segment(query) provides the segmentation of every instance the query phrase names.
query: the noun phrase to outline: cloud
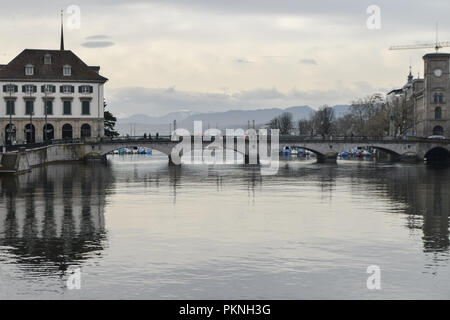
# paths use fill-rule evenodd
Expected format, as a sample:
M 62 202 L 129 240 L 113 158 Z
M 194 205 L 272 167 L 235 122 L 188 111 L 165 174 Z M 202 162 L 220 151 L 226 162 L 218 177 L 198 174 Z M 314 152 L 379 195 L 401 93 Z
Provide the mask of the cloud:
M 252 63 L 252 61 L 242 58 L 238 59 L 236 59 L 235 62 L 240 63 L 247 64 Z
M 100 35 L 95 35 L 86 37 L 85 39 L 88 40 L 94 40 L 105 39 L 110 38 L 106 35 L 98 34 Z
M 102 48 L 109 47 L 114 45 L 114 42 L 108 41 L 88 41 L 90 42 L 85 42 L 81 44 L 83 47 L 90 48 Z
M 310 65 L 317 65 L 317 63 L 315 59 L 302 59 L 298 62 L 301 64 Z
M 306 105 L 317 108 L 322 105 L 347 104 L 356 98 L 380 91 L 364 83 L 354 83 L 350 86 L 332 90 L 299 90 L 295 88 L 288 91 L 283 92 L 275 88 L 257 88 L 250 90 L 244 90 L 232 93 L 200 92 L 192 92 L 177 90 L 174 86 L 167 88 L 153 88 L 133 87 L 113 89 L 107 89 L 106 98 L 109 108 L 115 113 L 123 115 L 144 114 L 155 116 L 162 116 L 168 113 L 186 109 L 195 112 L 219 112 L 234 109 L 249 110 L 253 109 L 278 107 L 285 108 L 293 106 Z

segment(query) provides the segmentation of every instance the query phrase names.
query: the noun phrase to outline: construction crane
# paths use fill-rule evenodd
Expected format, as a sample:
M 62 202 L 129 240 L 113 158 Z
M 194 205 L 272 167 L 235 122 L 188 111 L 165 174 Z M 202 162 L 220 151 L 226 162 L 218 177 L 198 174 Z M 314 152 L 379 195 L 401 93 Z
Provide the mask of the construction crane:
M 388 49 L 391 50 L 400 50 L 419 49 L 434 48 L 436 51 L 436 53 L 441 49 L 445 47 L 450 47 L 450 41 L 440 42 L 438 40 L 438 26 L 436 23 L 436 40 L 434 44 L 430 43 L 419 44 L 411 45 L 400 45 L 392 46 Z

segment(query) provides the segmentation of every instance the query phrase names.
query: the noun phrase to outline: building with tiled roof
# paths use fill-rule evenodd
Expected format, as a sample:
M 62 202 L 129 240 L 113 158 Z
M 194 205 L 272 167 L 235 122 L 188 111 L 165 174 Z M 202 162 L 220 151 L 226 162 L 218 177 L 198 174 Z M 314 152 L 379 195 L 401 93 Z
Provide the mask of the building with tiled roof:
M 0 65 L 0 131 L 1 141 L 5 144 L 17 143 L 17 144 L 37 142 L 55 139 L 66 139 L 96 137 L 103 136 L 104 132 L 103 104 L 104 100 L 104 84 L 108 79 L 99 74 L 100 66 L 89 66 L 70 50 L 64 50 L 63 36 L 61 31 L 61 50 L 25 49 L 8 64 Z

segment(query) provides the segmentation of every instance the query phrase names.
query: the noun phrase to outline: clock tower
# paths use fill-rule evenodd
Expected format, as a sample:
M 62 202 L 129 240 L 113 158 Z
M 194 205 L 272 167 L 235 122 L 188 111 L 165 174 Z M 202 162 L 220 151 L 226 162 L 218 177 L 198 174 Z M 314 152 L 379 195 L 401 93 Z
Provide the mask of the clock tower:
M 417 127 L 418 135 L 426 137 L 433 135 L 440 135 L 450 139 L 450 107 L 448 102 L 450 98 L 450 54 L 444 53 L 435 53 L 431 54 L 427 54 L 423 57 L 424 61 L 424 81 L 423 104 L 417 106 Z

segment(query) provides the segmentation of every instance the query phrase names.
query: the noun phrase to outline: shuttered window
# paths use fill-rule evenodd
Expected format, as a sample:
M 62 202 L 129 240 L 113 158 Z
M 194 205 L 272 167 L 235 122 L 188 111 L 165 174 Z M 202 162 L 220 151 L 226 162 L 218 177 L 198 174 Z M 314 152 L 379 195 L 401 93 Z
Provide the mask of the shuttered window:
M 44 105 L 46 105 L 46 109 L 47 115 L 53 115 L 53 101 L 51 100 L 47 100 L 46 103 L 44 101 Z M 44 111 L 45 113 L 45 108 Z
M 9 85 L 4 85 L 3 88 L 3 92 L 9 92 L 7 93 L 14 92 L 18 92 L 18 87 L 17 85 L 7 84 Z
M 63 102 L 63 114 L 66 115 L 70 115 L 72 114 L 71 109 L 71 105 L 72 105 L 71 101 L 67 101 L 67 100 Z
M 9 115 L 15 115 L 15 101 L 11 100 L 7 100 L 6 103 L 6 114 Z
M 26 107 L 25 114 L 28 115 L 32 115 L 34 112 L 34 101 L 30 100 L 27 100 L 26 103 Z
M 90 113 L 90 103 L 91 102 L 83 100 L 85 101 L 82 101 L 82 115 L 89 115 Z
M 79 93 L 85 93 L 83 94 L 89 93 L 93 93 L 93 87 L 88 85 L 81 85 L 83 86 L 79 86 Z
M 56 91 L 56 87 L 53 85 L 42 85 L 41 88 L 41 92 L 44 93 L 55 93 Z
M 37 87 L 34 85 L 23 85 L 22 88 L 22 92 L 25 93 L 36 93 L 37 91 Z
M 60 92 L 63 93 L 74 93 L 74 86 L 68 85 L 62 85 L 64 86 L 60 86 Z

